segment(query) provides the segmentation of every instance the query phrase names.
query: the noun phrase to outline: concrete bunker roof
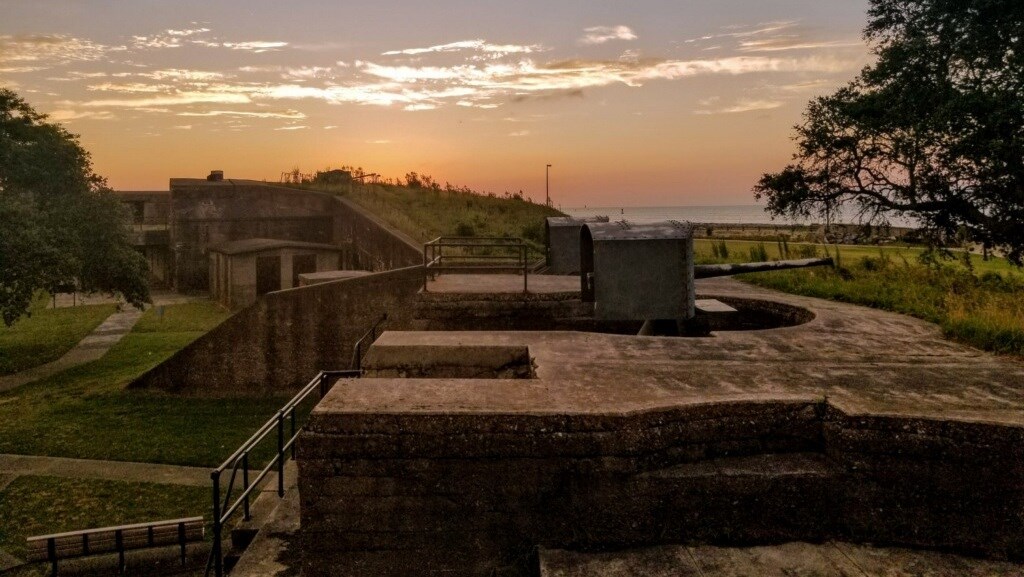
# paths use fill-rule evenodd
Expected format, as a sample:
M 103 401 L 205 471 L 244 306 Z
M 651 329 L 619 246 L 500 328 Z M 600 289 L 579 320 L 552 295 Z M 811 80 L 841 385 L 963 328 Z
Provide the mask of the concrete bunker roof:
M 609 216 L 592 216 L 590 217 L 548 217 L 546 220 L 548 227 L 578 227 L 583 224 L 590 223 L 609 223 Z
M 646 224 L 636 224 L 623 220 L 622 221 L 599 223 L 588 223 L 583 226 L 589 233 L 594 242 L 638 240 L 667 240 L 692 238 L 693 224 L 671 220 L 662 222 Z
M 339 246 L 328 244 L 279 239 L 256 238 L 242 240 L 231 241 L 210 247 L 209 251 L 230 255 L 243 254 L 285 248 L 297 248 L 339 251 L 343 249 Z

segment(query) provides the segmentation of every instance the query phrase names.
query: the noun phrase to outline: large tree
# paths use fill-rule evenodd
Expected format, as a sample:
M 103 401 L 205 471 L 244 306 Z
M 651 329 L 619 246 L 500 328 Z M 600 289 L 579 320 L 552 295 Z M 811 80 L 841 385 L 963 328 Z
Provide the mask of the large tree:
M 146 260 L 132 247 L 123 208 L 101 178 L 93 172 L 89 155 L 78 143 L 77 137 L 57 124 L 51 123 L 11 90 L 0 88 L 0 315 L 8 326 L 28 311 L 33 294 L 40 289 L 54 293 L 74 290 L 119 293 L 131 304 L 140 306 L 149 300 Z
M 895 214 L 912 217 L 937 239 L 965 232 L 987 248 L 999 248 L 1017 265 L 1024 255 L 1024 0 L 871 0 L 865 36 L 878 60 L 837 93 L 812 100 L 797 131 L 798 150 L 793 163 L 777 173 L 765 174 L 754 188 L 755 196 L 768 200 L 768 209 L 773 215 L 796 216 L 825 215 L 838 209 L 847 214 L 856 213 L 863 222 L 883 222 Z

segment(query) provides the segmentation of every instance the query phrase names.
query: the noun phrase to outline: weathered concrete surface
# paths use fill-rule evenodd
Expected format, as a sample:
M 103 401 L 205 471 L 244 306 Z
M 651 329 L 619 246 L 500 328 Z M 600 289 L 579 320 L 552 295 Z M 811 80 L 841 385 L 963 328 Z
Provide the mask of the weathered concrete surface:
M 945 341 L 935 325 L 890 313 L 755 289 L 727 279 L 698 285 L 703 295 L 769 298 L 812 310 L 816 318 L 803 325 L 767 331 L 717 333 L 708 338 L 664 338 L 564 332 L 387 332 L 373 345 L 381 351 L 469 346 L 527 346 L 536 366 L 534 379 L 380 378 L 340 382 L 320 403 L 298 445 L 306 575 L 415 574 L 480 575 L 502 566 L 513 575 L 528 575 L 527 560 L 534 546 L 591 550 L 686 542 L 732 544 L 834 539 L 944 548 L 999 557 L 1024 557 L 1024 389 L 1024 364 Z
M 512 293 L 523 293 L 523 278 L 521 274 L 443 274 L 435 276 L 427 282 L 427 293 L 479 294 Z M 541 275 L 529 274 L 527 280 L 527 292 L 540 294 L 553 293 L 572 293 L 578 298 L 580 283 L 578 276 L 551 275 Z
M 837 542 L 818 544 L 791 542 L 782 545 L 740 548 L 666 546 L 605 553 L 584 554 L 557 550 L 544 550 L 539 553 L 540 577 L 735 577 L 768 576 L 843 577 L 917 577 L 1024 576 L 1024 566 L 1014 563 L 982 560 L 934 552 L 892 548 L 880 548 Z
M 422 283 L 422 267 L 408 268 L 270 293 L 253 305 L 237 313 L 131 383 L 129 387 L 154 387 L 181 393 L 214 396 L 290 391 L 306 383 L 321 370 L 349 368 L 354 343 L 386 313 L 390 316 L 385 327 L 408 326 L 412 321 L 415 297 Z

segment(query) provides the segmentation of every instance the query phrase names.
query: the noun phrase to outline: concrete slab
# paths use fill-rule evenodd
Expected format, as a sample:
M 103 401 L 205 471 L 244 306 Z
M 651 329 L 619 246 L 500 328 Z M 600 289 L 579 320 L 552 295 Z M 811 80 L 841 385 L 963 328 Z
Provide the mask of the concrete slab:
M 523 276 L 507 274 L 442 274 L 429 281 L 427 285 L 427 291 L 434 293 L 483 294 L 498 293 L 523 293 Z M 580 293 L 580 276 L 540 275 L 529 274 L 527 280 L 527 292 L 532 293 Z
M 640 575 L 647 577 L 694 576 L 706 577 L 791 576 L 822 577 L 885 577 L 1024 576 L 1024 566 L 1015 563 L 981 560 L 934 552 L 892 548 L 881 548 L 843 543 L 813 544 L 794 542 L 772 546 L 739 548 L 668 546 L 590 554 L 556 550 L 541 550 L 540 555 L 540 577 L 630 577 Z
M 828 401 L 850 415 L 894 415 L 1024 426 L 1024 362 L 994 355 L 944 339 L 939 328 L 931 323 L 879 310 L 768 291 L 724 278 L 698 283 L 702 295 L 770 299 L 812 310 L 816 318 L 803 325 L 773 330 L 721 332 L 707 338 L 663 338 L 571 332 L 384 332 L 373 347 L 527 346 L 535 362 L 536 380 L 507 386 L 500 381 L 445 379 L 378 379 L 347 382 L 333 389 L 317 411 L 351 413 L 398 412 L 421 413 L 450 412 L 569 414 L 616 414 L 713 402 L 799 399 Z

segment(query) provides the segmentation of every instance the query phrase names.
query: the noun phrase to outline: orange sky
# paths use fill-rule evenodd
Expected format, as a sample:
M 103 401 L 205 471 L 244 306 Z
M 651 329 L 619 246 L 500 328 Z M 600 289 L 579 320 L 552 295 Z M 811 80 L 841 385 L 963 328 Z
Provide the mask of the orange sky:
M 15 89 L 35 107 L 67 125 L 93 154 L 95 169 L 117 189 L 166 189 L 168 177 L 204 176 L 212 169 L 223 169 L 227 177 L 275 180 L 296 166 L 305 172 L 348 164 L 395 178 L 413 170 L 451 183 L 493 192 L 518 191 L 542 200 L 545 164 L 551 164 L 552 201 L 566 207 L 750 204 L 750 188 L 762 172 L 780 169 L 793 152 L 792 131 L 809 99 L 827 93 L 852 78 L 871 58 L 860 36 L 867 2 L 842 0 L 764 2 L 759 0 L 594 2 L 397 2 L 354 7 L 332 2 L 306 2 L 298 5 L 264 2 L 62 2 L 40 0 L 6 6 L 0 29 L 0 84 Z

